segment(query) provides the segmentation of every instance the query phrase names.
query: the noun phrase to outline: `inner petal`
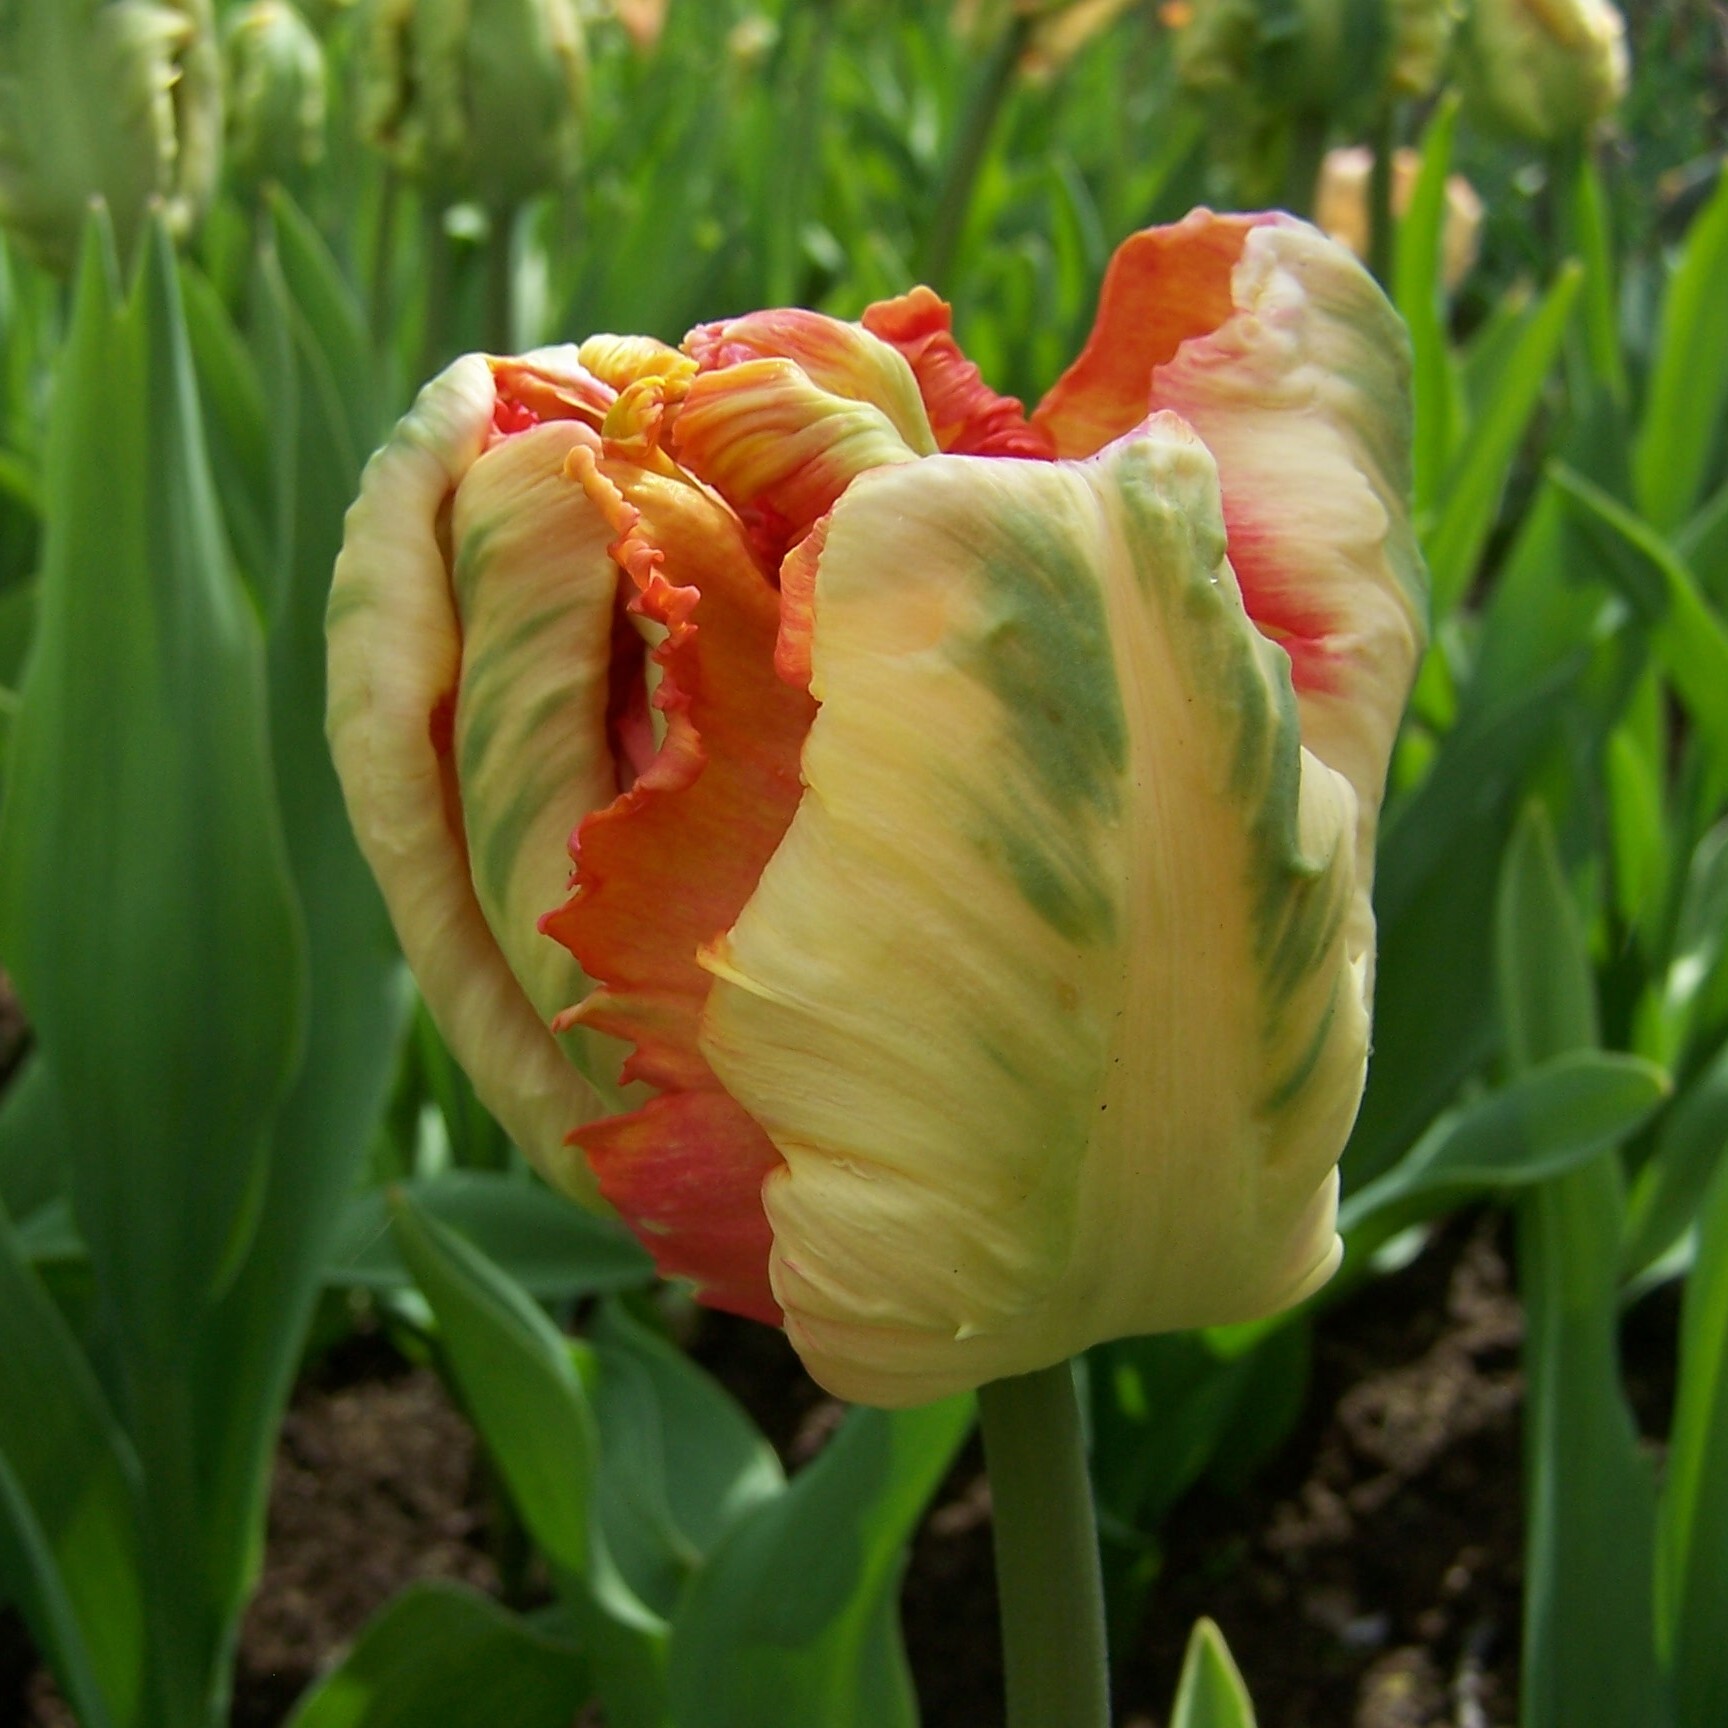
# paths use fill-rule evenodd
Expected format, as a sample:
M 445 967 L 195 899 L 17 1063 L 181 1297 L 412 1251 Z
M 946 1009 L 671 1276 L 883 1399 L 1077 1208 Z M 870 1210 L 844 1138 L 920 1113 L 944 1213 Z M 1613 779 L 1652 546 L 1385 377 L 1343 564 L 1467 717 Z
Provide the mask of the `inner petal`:
M 561 1019 L 628 1040 L 634 1047 L 622 1077 L 651 1083 L 659 1092 L 643 1109 L 586 1125 L 574 1133 L 605 1195 L 650 1247 L 663 1273 L 694 1279 L 708 1304 L 777 1323 L 780 1314 L 766 1281 L 771 1234 L 760 1200 L 762 1180 L 781 1160 L 759 1125 L 724 1090 L 696 1046 L 696 1028 L 712 982 L 695 955 L 734 923 L 783 836 L 800 799 L 799 754 L 815 708 L 810 697 L 774 673 L 780 598 L 733 515 L 707 491 L 675 475 L 654 473 L 578 450 L 569 469 L 617 534 L 611 553 L 623 572 L 628 609 L 667 633 L 651 657 L 661 676 L 652 701 L 665 721 L 664 737 L 634 777 L 622 762 L 620 796 L 583 820 L 573 842 L 573 893 L 541 926 L 568 949 L 598 986 Z

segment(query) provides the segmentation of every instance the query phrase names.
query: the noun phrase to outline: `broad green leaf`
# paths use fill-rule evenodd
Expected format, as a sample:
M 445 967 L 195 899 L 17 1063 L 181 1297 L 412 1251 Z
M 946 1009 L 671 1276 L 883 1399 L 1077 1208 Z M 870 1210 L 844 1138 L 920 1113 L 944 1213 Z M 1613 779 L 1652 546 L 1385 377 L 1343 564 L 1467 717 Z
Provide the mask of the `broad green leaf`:
M 614 1728 L 658 1728 L 664 1717 L 664 1624 L 629 1589 L 607 1553 L 592 1504 L 599 1443 L 593 1414 L 569 1346 L 540 1309 L 472 1246 L 398 1192 L 393 1203 L 394 1227 L 401 1252 L 438 1320 L 440 1342 L 455 1382 L 530 1534 L 545 1554 L 568 1604 L 579 1614 L 597 1685 Z
M 1423 135 L 1419 171 L 1407 211 L 1397 226 L 1391 297 L 1410 329 L 1413 355 L 1414 434 L 1413 445 L 1414 496 L 1418 522 L 1429 521 L 1455 445 L 1460 411 L 1458 385 L 1448 344 L 1442 251 L 1447 209 L 1447 188 L 1459 103 L 1450 91 L 1438 104 Z
M 1694 222 L 1665 295 L 1646 408 L 1633 449 L 1633 471 L 1640 508 L 1660 532 L 1676 530 L 1696 504 L 1728 397 L 1728 320 L 1722 316 L 1722 285 L 1728 278 L 1728 173 L 1724 173 L 1712 198 Z
M 1721 1036 L 1728 1021 L 1728 820 L 1720 821 L 1704 835 L 1692 853 L 1680 899 L 1671 951 L 1661 989 L 1660 1018 L 1665 1051 L 1676 1059 Z
M 1652 627 L 1660 658 L 1713 757 L 1716 789 L 1728 788 L 1728 631 L 1699 590 L 1696 580 L 1666 539 L 1605 492 L 1561 463 L 1550 463 L 1548 476 L 1589 524 L 1607 532 L 1605 568 Z
M 1556 358 L 1579 291 L 1583 272 L 1573 263 L 1562 270 L 1544 299 L 1532 310 L 1506 354 L 1504 365 L 1470 434 L 1448 472 L 1437 497 L 1438 514 L 1423 543 L 1430 571 L 1433 615 L 1442 619 L 1466 594 L 1491 531 L 1507 478 Z
M 268 1222 L 202 1334 L 194 1377 L 201 1476 L 209 1485 L 210 1575 L 224 1614 L 238 1614 L 248 1593 L 276 1429 L 326 1263 L 327 1244 L 386 1102 L 412 994 L 378 892 L 352 838 L 323 734 L 324 678 L 323 616 L 344 513 L 358 486 L 360 457 L 346 431 L 346 412 L 328 380 L 333 367 L 265 246 L 251 296 L 271 450 L 270 548 L 275 565 L 262 576 L 273 603 L 267 644 L 271 746 L 290 864 L 305 914 L 310 991 L 305 1061 L 280 1113 L 262 1209 Z
M 1589 1051 L 1600 1041 L 1593 975 L 1577 913 L 1563 875 L 1546 811 L 1540 804 L 1531 804 L 1521 818 L 1504 863 L 1496 919 L 1496 974 L 1508 1065 L 1515 1075 L 1570 1052 Z
M 591 1333 L 595 1370 L 590 1394 L 601 1440 L 598 1505 L 610 1553 L 633 1591 L 661 1616 L 671 1619 L 682 1591 L 732 1524 L 784 1488 L 784 1475 L 772 1447 L 728 1394 L 679 1350 L 611 1302 L 603 1307 Z
M 156 233 L 131 302 L 117 302 L 93 226 L 53 408 L 46 485 L 50 504 L 37 635 L 13 745 L 0 832 L 0 944 L 56 1076 L 66 1129 L 73 1200 L 110 1313 L 135 1345 L 163 1363 L 183 1354 L 189 1331 L 234 1275 L 256 1220 L 276 1112 L 299 1058 L 304 986 L 303 942 L 275 800 L 258 623 L 235 577 L 214 500 L 169 243 Z
M 568 1728 L 589 1694 L 586 1665 L 579 1650 L 478 1593 L 453 1583 L 427 1582 L 409 1586 L 368 1623 L 345 1658 L 305 1696 L 289 1719 L 289 1728 L 557 1728 Z
M 38 603 L 39 583 L 31 579 L 0 592 L 0 684 L 15 691 L 21 681 L 29 647 L 33 637 Z
M 912 1728 L 918 1717 L 892 1606 L 904 1567 L 906 1543 L 972 1423 L 972 1400 L 963 1398 L 901 1412 L 855 1408 L 821 1454 L 786 1490 L 736 1523 L 694 1582 L 673 1625 L 670 1677 L 675 1721 L 724 1728 Z
M 0 1092 L 0 1204 L 15 1218 L 23 1220 L 65 1192 L 65 1129 L 61 1120 L 59 1103 L 46 1060 L 34 1052 Z
M 1621 1189 L 1617 1160 L 1610 1154 L 1541 1186 L 1522 1203 L 1519 1234 L 1520 1286 L 1526 1309 L 1526 1572 L 1521 1721 L 1525 1728 L 1658 1728 L 1663 1719 L 1654 1643 L 1653 1568 L 1656 1491 L 1621 1387 L 1618 1350 Z
M 1728 1046 L 1724 1046 L 1710 1065 L 1688 1086 L 1661 1123 L 1652 1155 L 1638 1173 L 1629 1201 L 1624 1269 L 1629 1278 L 1650 1268 L 1691 1228 L 1716 1172 L 1728 1162 Z
M 1255 1715 L 1247 1688 L 1219 1628 L 1208 1618 L 1197 1621 L 1190 1638 L 1171 1720 L 1171 1728 L 1255 1728 Z
M 409 1181 L 399 1189 L 419 1209 L 466 1239 L 533 1297 L 553 1300 L 625 1290 L 651 1283 L 655 1274 L 650 1256 L 620 1225 L 587 1212 L 533 1178 L 482 1171 L 451 1170 L 437 1176 Z M 326 1258 L 325 1282 L 383 1291 L 400 1288 L 412 1282 L 392 1236 L 385 1194 L 377 1189 L 351 1196 L 344 1207 Z
M 87 1728 L 123 1728 L 142 1719 L 148 1658 L 137 1498 L 140 1488 L 137 1463 L 73 1335 L 18 1247 L 11 1224 L 0 1210 L 0 1454 L 0 1591 L 15 1601 Z
M 1701 1218 L 1698 1254 L 1684 1295 L 1676 1404 L 1661 1501 L 1656 1586 L 1657 1636 L 1673 1699 L 1673 1720 L 1683 1728 L 1728 1721 L 1728 1550 L 1728 1165 L 1722 1166 Z
M 1340 1229 L 1352 1232 L 1387 1214 L 1404 1223 L 1410 1202 L 1421 1197 L 1530 1186 L 1570 1171 L 1625 1141 L 1648 1121 L 1670 1092 L 1667 1074 L 1642 1058 L 1621 1053 L 1574 1049 L 1528 1069 L 1485 1098 L 1441 1115 L 1401 1162 L 1362 1189 L 1347 1196 L 1340 1210 Z M 1431 1201 L 1415 1210 L 1418 1215 L 1438 1209 Z

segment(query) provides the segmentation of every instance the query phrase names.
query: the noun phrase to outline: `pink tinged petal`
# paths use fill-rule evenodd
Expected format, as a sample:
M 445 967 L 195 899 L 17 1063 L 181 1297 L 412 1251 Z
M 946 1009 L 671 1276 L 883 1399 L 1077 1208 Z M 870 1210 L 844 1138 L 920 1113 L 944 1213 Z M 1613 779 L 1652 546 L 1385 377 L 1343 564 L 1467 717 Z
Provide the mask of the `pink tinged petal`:
M 1377 819 L 1389 758 L 1425 638 L 1426 574 L 1410 521 L 1410 359 L 1405 328 L 1368 273 L 1346 251 L 1303 223 L 1254 228 L 1230 277 L 1234 311 L 1212 332 L 1187 343 L 1152 375 L 1153 400 L 1187 418 L 1218 462 L 1230 556 L 1250 617 L 1290 655 L 1305 745 L 1349 781 L 1360 804 L 1358 875 L 1365 896 L 1371 880 Z

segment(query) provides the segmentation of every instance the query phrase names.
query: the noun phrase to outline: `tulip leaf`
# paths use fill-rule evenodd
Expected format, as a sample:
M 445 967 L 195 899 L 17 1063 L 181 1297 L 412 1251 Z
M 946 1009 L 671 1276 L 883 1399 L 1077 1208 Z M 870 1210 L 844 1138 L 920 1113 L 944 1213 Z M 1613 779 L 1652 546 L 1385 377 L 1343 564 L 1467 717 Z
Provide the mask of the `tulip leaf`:
M 589 1213 L 533 1178 L 482 1171 L 454 1170 L 409 1182 L 400 1189 L 421 1210 L 470 1242 L 529 1294 L 546 1301 L 626 1290 L 653 1282 L 652 1259 L 620 1225 Z M 401 1288 L 412 1282 L 391 1233 L 386 1197 L 376 1188 L 351 1197 L 344 1207 L 326 1259 L 326 1283 L 384 1291 Z
M 1654 1480 L 1638 1439 L 1620 1380 L 1618 1347 L 1620 1246 L 1623 1208 L 1618 1160 L 1611 1154 L 1540 1186 L 1524 1203 L 1519 1230 L 1520 1285 L 1527 1313 L 1526 1579 L 1521 1722 L 1532 1728 L 1653 1728 L 1662 1721 L 1653 1634 Z
M 1392 296 L 1409 328 L 1412 342 L 1414 423 L 1413 438 L 1414 505 L 1419 522 L 1429 520 L 1456 442 L 1457 423 L 1461 416 L 1459 385 L 1447 341 L 1444 292 L 1443 245 L 1447 208 L 1447 185 L 1459 106 L 1456 94 L 1448 93 L 1438 104 L 1423 136 L 1418 174 L 1406 214 L 1397 225 Z
M 1423 545 L 1429 567 L 1433 617 L 1443 619 L 1466 595 L 1489 537 L 1507 478 L 1557 356 L 1583 277 L 1578 264 L 1566 265 L 1547 294 L 1523 321 L 1516 340 L 1508 343 L 1504 363 L 1473 426 L 1436 496 L 1439 511 Z
M 1651 626 L 1662 663 L 1712 755 L 1714 789 L 1728 788 L 1728 630 L 1700 591 L 1696 578 L 1662 535 L 1594 484 L 1560 462 L 1550 463 L 1547 475 L 1597 536 L 1604 552 L 1603 569 Z
M 1660 532 L 1678 528 L 1698 500 L 1728 398 L 1728 319 L 1722 318 L 1722 283 L 1728 279 L 1728 172 L 1723 172 L 1713 196 L 1692 225 L 1664 299 L 1646 408 L 1632 450 L 1633 471 L 1640 508 Z
M 62 1314 L 24 1259 L 11 1224 L 0 1210 L 0 1445 L 0 1575 L 87 1728 L 120 1728 L 139 1719 L 145 1702 L 147 1649 L 138 1509 L 138 1464 Z
M 1612 1145 L 1589 1161 L 1539 1184 L 1520 1204 L 1520 1284 L 1527 1312 L 1525 1363 L 1528 1393 L 1525 1466 L 1528 1513 L 1521 1719 L 1526 1728 L 1656 1728 L 1660 1721 L 1653 1624 L 1654 1481 L 1639 1446 L 1618 1370 L 1619 1270 L 1624 1208 L 1620 1163 Z M 1505 863 L 1496 927 L 1497 979 L 1513 1083 L 1593 1054 L 1598 1022 L 1588 955 L 1546 820 L 1535 806 L 1524 817 Z
M 598 1689 L 613 1728 L 659 1728 L 664 1719 L 664 1625 L 625 1584 L 606 1549 L 593 1506 L 599 1443 L 594 1415 L 569 1345 L 542 1311 L 480 1252 L 398 1190 L 392 1204 L 393 1226 L 402 1255 L 434 1311 L 448 1369 L 532 1537 L 546 1555 L 563 1597 L 579 1620 Z
M 1219 1628 L 1211 1619 L 1201 1618 L 1191 1632 L 1171 1720 L 1171 1728 L 1255 1728 L 1255 1715 L 1247 1688 Z
M 24 1220 L 65 1193 L 65 1132 L 50 1071 L 41 1053 L 35 1053 L 12 1075 L 0 1097 L 0 1203 L 15 1219 Z
M 1423 1199 L 1416 1216 L 1440 1210 L 1435 1198 L 1480 1190 L 1527 1187 L 1574 1169 L 1623 1142 L 1647 1122 L 1669 1094 L 1668 1076 L 1652 1063 L 1632 1055 L 1584 1050 L 1565 1053 L 1522 1073 L 1505 1086 L 1479 1100 L 1441 1115 L 1399 1164 L 1346 1200 L 1340 1210 L 1340 1228 L 1351 1232 L 1374 1220 L 1406 1222 L 1412 1200 Z
M 289 1728 L 517 1728 L 567 1728 L 590 1694 L 586 1665 L 578 1648 L 474 1591 L 446 1581 L 411 1584 L 368 1623 L 343 1661 L 317 1683 L 289 1717 Z
M 1514 1074 L 1524 1073 L 1540 1063 L 1572 1053 L 1592 1051 L 1600 1039 L 1593 976 L 1573 900 L 1565 882 L 1546 811 L 1539 803 L 1525 808 L 1503 864 L 1496 924 L 1496 972 L 1508 1065 Z
M 894 1609 L 908 1540 L 973 1421 L 973 1401 L 962 1398 L 900 1412 L 855 1408 L 821 1454 L 780 1494 L 736 1523 L 692 1585 L 673 1624 L 670 1677 L 674 1720 L 722 1728 L 910 1728 L 918 1719 Z
M 1660 1124 L 1653 1153 L 1639 1171 L 1629 1199 L 1624 1269 L 1628 1278 L 1643 1273 L 1659 1261 L 1690 1228 L 1718 1170 L 1728 1162 L 1728 1052 L 1727 1045 L 1682 1094 Z
M 265 245 L 251 295 L 260 363 L 257 374 L 271 438 L 269 541 L 274 565 L 258 574 L 271 602 L 267 655 L 273 764 L 292 872 L 305 911 L 310 992 L 305 1062 L 282 1108 L 262 1206 L 269 1221 L 203 1334 L 195 1381 L 200 1402 L 201 1471 L 211 1486 L 212 1577 L 228 1613 L 243 1606 L 269 1468 L 272 1440 L 327 1261 L 327 1245 L 387 1101 L 412 995 L 378 892 L 354 842 L 324 737 L 324 610 L 344 512 L 358 486 L 360 458 L 345 431 L 345 411 L 326 382 L 333 365 Z
M 112 1316 L 157 1361 L 171 1360 L 239 1264 L 262 1201 L 269 1133 L 300 1053 L 304 960 L 270 765 L 258 620 L 233 572 L 212 489 L 169 242 L 155 233 L 132 301 L 116 302 L 93 224 L 51 418 L 46 485 L 49 502 L 37 637 L 18 718 L 0 827 L 0 943 L 59 1084 L 75 1209 Z
M 679 1350 L 612 1303 L 603 1307 L 591 1333 L 597 1369 L 590 1392 L 601 1439 L 598 1503 L 609 1551 L 634 1592 L 661 1616 L 670 1618 L 686 1585 L 730 1526 L 756 1506 L 784 1490 L 784 1475 L 772 1447 L 725 1391 Z
M 1657 1635 L 1670 1681 L 1675 1723 L 1690 1725 L 1728 1721 L 1728 1645 L 1722 1633 L 1728 1622 L 1728 1164 L 1720 1166 L 1702 1215 L 1697 1257 L 1684 1296 L 1676 1406 L 1660 1510 L 1657 1583 Z

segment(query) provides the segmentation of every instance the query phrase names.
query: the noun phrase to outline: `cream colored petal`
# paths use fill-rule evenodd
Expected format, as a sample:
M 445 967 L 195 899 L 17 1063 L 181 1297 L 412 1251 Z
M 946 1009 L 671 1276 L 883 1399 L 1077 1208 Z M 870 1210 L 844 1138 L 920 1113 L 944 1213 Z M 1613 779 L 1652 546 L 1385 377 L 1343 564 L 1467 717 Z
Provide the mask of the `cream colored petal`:
M 803 756 L 807 795 L 736 926 L 716 947 L 701 1047 L 726 1087 L 767 1130 L 786 1162 L 763 1191 L 775 1239 L 770 1275 L 792 1339 L 817 1379 L 842 1396 L 899 1406 L 1049 1364 L 1107 1336 L 1245 1319 L 1276 1310 L 1327 1275 L 1334 1261 L 1335 1162 L 1356 1110 L 1366 1054 L 1365 954 L 1349 940 L 1356 800 L 1349 783 L 1301 748 L 1286 659 L 1247 620 L 1226 562 L 1214 463 L 1185 426 L 1167 415 L 1087 461 L 1047 464 L 943 456 L 862 476 L 835 506 L 817 575 L 811 687 L 821 704 Z
M 1370 276 L 1338 246 L 1307 225 L 1288 223 L 1252 228 L 1231 277 L 1235 313 L 1210 334 L 1186 343 L 1153 373 L 1152 401 L 1188 420 L 1218 462 L 1231 557 L 1250 613 L 1265 633 L 1291 653 L 1304 744 L 1351 783 L 1359 804 L 1356 865 L 1358 945 L 1368 947 L 1376 823 L 1389 759 L 1425 635 L 1426 575 L 1409 516 L 1410 415 L 1408 342 L 1401 323 Z
M 495 400 L 492 374 L 484 357 L 468 355 L 431 382 L 367 469 L 359 498 L 350 510 L 330 600 L 329 738 L 356 835 L 381 886 L 410 966 L 444 1038 L 506 1130 L 547 1175 L 580 1198 L 593 1198 L 591 1178 L 563 1137 L 599 1108 L 593 1090 L 566 1058 L 493 937 L 470 878 L 450 746 L 462 649 L 449 568 L 449 506 L 460 482 L 482 455 L 492 431 Z
M 539 920 L 569 897 L 571 832 L 584 815 L 611 802 L 619 787 L 605 728 L 618 571 L 608 552 L 614 532 L 564 465 L 577 445 L 598 452 L 599 438 L 581 422 L 552 421 L 492 445 L 465 474 L 454 499 L 452 585 L 463 643 L 455 723 L 455 759 L 472 885 L 496 942 L 532 1005 L 547 1023 L 586 994 L 591 985 L 562 945 L 540 932 Z M 619 1044 L 596 1034 L 564 1034 L 566 1049 L 615 1106 Z

